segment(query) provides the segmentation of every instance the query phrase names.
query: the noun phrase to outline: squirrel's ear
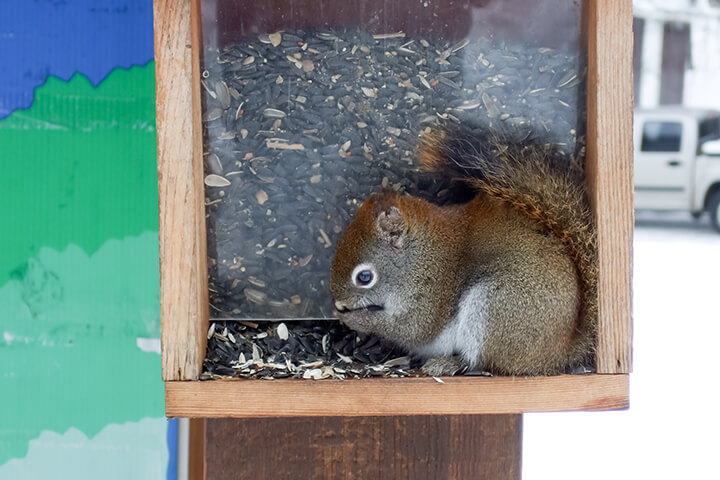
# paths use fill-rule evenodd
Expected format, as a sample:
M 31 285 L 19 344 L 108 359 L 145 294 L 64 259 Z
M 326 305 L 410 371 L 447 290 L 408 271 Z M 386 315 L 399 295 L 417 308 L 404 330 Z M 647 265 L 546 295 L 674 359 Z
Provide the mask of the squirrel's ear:
M 381 238 L 393 246 L 398 247 L 402 246 L 407 230 L 407 224 L 400 210 L 396 206 L 392 206 L 389 208 L 379 213 L 377 220 L 377 227 L 380 237 Z

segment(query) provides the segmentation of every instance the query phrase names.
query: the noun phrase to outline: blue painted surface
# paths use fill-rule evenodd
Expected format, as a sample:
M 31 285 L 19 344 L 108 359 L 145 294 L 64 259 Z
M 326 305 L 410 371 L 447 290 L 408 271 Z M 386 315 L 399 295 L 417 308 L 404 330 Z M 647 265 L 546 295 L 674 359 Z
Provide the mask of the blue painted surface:
M 76 72 L 83 73 L 96 87 L 114 68 L 128 68 L 134 65 L 143 65 L 153 59 L 152 0 L 0 0 L 0 118 L 7 117 L 13 110 L 28 108 L 32 103 L 34 89 L 44 83 L 50 74 L 67 81 Z
M 168 421 L 167 434 L 167 442 L 169 454 L 167 472 L 167 480 L 177 480 L 177 461 L 178 419 L 171 419 Z

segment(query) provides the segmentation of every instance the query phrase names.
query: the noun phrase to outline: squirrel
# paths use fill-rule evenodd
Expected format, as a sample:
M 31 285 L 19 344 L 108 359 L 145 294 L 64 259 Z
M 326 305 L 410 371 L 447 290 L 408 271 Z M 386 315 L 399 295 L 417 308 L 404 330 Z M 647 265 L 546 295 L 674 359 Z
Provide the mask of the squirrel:
M 441 206 L 387 189 L 373 194 L 363 203 L 339 239 L 332 264 L 330 288 L 340 320 L 354 330 L 379 335 L 407 349 L 415 357 L 425 361 L 421 371 L 431 376 L 452 375 L 474 368 L 500 375 L 555 375 L 594 360 L 597 324 L 597 237 L 584 180 L 584 168 L 575 161 L 561 165 L 562 153 L 555 147 L 527 139 L 517 140 L 508 134 L 465 128 L 435 127 L 419 139 L 418 154 L 423 170 L 462 181 L 476 193 L 469 203 Z

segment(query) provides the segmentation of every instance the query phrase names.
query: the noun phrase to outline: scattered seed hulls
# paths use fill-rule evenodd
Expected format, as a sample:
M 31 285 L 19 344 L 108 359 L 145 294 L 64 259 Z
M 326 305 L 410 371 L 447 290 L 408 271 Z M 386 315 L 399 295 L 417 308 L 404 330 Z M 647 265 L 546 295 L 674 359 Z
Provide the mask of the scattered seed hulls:
M 295 322 L 275 324 L 264 322 L 251 327 L 235 322 L 213 323 L 204 366 L 206 373 L 200 378 L 205 379 L 221 376 L 270 379 L 291 377 L 318 380 L 330 378 L 341 379 L 352 377 L 357 378 L 380 376 L 391 377 L 401 377 L 418 374 L 410 366 L 410 360 L 393 346 L 377 338 L 354 332 L 336 322 Z M 224 335 L 217 334 L 220 329 Z

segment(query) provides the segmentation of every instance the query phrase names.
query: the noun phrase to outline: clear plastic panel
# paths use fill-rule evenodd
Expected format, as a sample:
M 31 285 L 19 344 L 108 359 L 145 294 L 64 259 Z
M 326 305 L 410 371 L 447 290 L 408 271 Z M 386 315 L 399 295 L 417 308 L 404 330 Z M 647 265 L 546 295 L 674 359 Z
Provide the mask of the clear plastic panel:
M 385 186 L 442 203 L 463 200 L 437 180 L 417 170 L 413 153 L 416 137 L 427 127 L 438 122 L 457 122 L 506 129 L 561 145 L 568 158 L 584 154 L 586 66 L 582 24 L 582 2 L 565 0 L 408 1 L 299 1 L 209 0 L 202 3 L 204 49 L 202 59 L 203 124 L 211 315 L 215 319 L 322 319 L 332 317 L 332 304 L 328 286 L 331 259 L 337 239 L 361 202 L 371 193 Z

